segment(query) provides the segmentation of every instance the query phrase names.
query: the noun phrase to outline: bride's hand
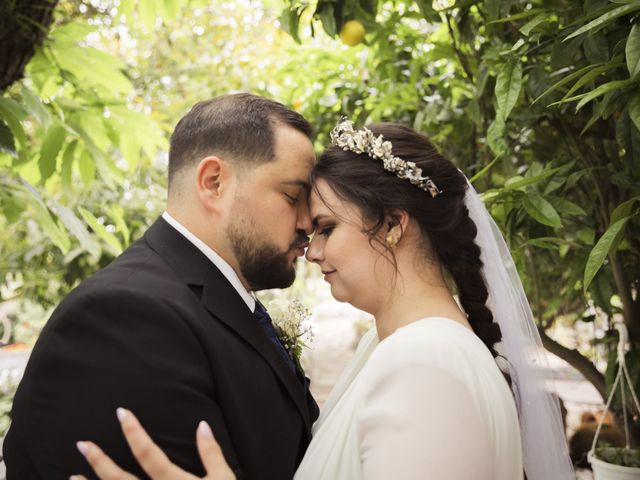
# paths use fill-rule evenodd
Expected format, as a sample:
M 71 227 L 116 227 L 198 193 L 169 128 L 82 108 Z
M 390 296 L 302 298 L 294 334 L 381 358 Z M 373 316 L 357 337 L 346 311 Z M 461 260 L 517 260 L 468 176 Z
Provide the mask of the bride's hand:
M 124 434 L 133 454 L 140 464 L 143 470 L 149 475 L 152 480 L 193 480 L 199 478 L 174 465 L 160 448 L 154 443 L 136 418 L 130 411 L 123 409 L 118 409 L 118 416 Z M 205 479 L 212 480 L 235 480 L 235 475 L 226 462 L 220 447 L 214 438 L 210 428 L 204 420 L 197 428 L 196 439 L 199 455 L 207 473 Z M 92 441 L 78 442 L 78 448 L 85 457 L 99 478 L 103 480 L 134 480 L 136 477 L 120 468 Z M 83 475 L 71 476 L 71 480 L 87 480 Z

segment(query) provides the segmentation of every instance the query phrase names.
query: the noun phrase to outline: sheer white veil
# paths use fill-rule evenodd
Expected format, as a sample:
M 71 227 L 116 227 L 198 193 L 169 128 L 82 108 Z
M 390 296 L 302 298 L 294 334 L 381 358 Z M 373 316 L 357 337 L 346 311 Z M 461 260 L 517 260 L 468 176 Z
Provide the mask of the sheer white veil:
M 547 364 L 539 334 L 512 257 L 500 231 L 470 182 L 465 198 L 470 217 L 476 225 L 478 232 L 475 242 L 481 249 L 482 270 L 488 289 L 487 305 L 493 313 L 495 321 L 499 324 L 503 338 L 497 349 L 508 361 L 519 414 L 525 472 L 528 480 L 574 480 L 575 476 L 569 456 L 564 428 L 557 399 L 551 396 L 542 373 Z

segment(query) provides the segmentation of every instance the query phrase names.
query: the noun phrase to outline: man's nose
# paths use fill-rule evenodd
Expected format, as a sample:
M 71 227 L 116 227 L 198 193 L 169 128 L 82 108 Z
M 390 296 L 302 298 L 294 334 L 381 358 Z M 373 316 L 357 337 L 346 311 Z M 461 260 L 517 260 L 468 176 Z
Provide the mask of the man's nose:
M 296 225 L 297 229 L 304 231 L 306 235 L 310 235 L 313 231 L 313 228 L 310 215 L 308 203 L 306 202 L 300 202 L 297 215 L 297 223 Z

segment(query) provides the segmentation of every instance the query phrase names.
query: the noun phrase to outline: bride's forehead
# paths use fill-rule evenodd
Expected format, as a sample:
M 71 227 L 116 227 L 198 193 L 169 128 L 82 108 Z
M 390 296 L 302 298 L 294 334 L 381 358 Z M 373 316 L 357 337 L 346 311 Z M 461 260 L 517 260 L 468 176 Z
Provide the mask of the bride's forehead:
M 315 188 L 313 185 L 310 194 L 309 203 L 310 213 L 312 218 L 319 216 L 323 216 L 356 222 L 357 223 L 362 221 L 362 213 L 356 205 L 340 197 L 325 183 L 323 188 Z
M 333 208 L 335 204 L 339 203 L 338 201 L 338 197 L 325 180 L 319 179 L 312 184 L 309 195 L 309 200 L 311 208 Z

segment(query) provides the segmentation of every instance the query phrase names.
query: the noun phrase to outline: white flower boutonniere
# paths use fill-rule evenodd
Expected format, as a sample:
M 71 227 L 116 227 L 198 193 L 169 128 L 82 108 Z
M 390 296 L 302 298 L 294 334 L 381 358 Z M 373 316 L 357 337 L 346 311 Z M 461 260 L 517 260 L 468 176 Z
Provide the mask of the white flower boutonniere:
M 300 357 L 302 353 L 303 347 L 309 348 L 307 342 L 313 341 L 313 333 L 309 321 L 311 316 L 309 310 L 305 307 L 297 300 L 290 301 L 282 299 L 275 299 L 269 303 L 267 308 L 274 325 L 276 331 L 285 349 L 294 362 L 300 367 Z

